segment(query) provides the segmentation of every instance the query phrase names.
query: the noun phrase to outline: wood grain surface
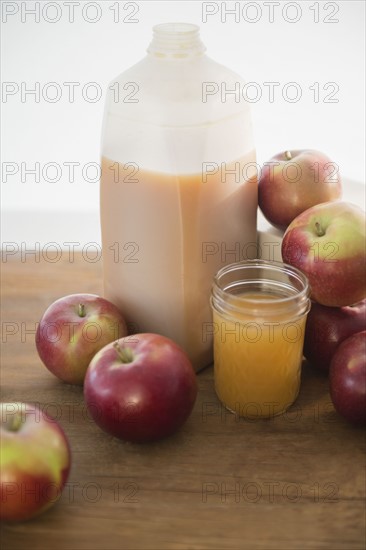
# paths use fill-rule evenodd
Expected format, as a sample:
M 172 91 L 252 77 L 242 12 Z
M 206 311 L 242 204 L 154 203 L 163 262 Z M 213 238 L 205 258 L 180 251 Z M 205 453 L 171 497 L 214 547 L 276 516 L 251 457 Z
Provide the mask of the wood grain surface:
M 304 363 L 300 397 L 286 414 L 269 420 L 253 421 L 239 419 L 222 409 L 214 392 L 212 367 L 198 374 L 199 395 L 192 415 L 179 433 L 161 442 L 139 445 L 122 442 L 102 432 L 88 416 L 83 400 L 82 388 L 66 385 L 52 376 L 38 358 L 34 343 L 34 330 L 46 307 L 57 298 L 73 292 L 101 293 L 101 261 L 93 262 L 83 254 L 65 254 L 56 261 L 31 255 L 2 258 L 2 320 L 1 401 L 22 401 L 37 403 L 61 423 L 70 441 L 73 459 L 71 474 L 66 488 L 54 506 L 41 516 L 28 522 L 1 525 L 1 550 L 48 549 L 56 550 L 137 549 L 146 550 L 225 549 L 276 550 L 333 549 L 361 550 L 365 548 L 365 430 L 348 425 L 335 411 L 330 401 L 327 378 Z

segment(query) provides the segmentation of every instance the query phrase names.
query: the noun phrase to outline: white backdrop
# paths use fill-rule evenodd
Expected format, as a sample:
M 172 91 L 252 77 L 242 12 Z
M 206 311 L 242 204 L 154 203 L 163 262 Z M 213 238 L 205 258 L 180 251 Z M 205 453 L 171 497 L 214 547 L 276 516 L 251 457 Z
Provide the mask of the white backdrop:
M 250 89 L 258 162 L 264 162 L 282 149 L 308 147 L 325 151 L 338 165 L 347 183 L 350 179 L 364 184 L 364 91 L 364 33 L 365 3 L 360 1 L 314 2 L 188 2 L 184 1 L 148 2 L 79 1 L 1 2 L 2 56 L 2 241 L 28 244 L 54 241 L 61 244 L 68 241 L 83 243 L 100 240 L 98 215 L 99 197 L 96 165 L 99 161 L 100 134 L 106 88 L 113 78 L 143 57 L 151 38 L 151 27 L 159 22 L 182 21 L 198 24 L 209 56 L 238 72 L 254 86 Z

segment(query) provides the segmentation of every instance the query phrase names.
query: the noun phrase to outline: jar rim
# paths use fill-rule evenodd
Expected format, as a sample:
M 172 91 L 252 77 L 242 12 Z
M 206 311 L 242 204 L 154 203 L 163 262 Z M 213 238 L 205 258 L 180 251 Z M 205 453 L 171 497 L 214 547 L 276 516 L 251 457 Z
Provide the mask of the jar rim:
M 256 259 L 237 262 L 225 266 L 218 271 L 213 280 L 212 291 L 212 298 L 211 302 L 213 306 L 225 304 L 232 311 L 241 311 L 244 307 L 252 308 L 259 307 L 263 311 L 268 305 L 272 308 L 274 306 L 296 308 L 297 314 L 307 312 L 310 307 L 310 286 L 306 275 L 299 269 L 288 264 L 276 261 L 271 261 Z M 249 285 L 255 283 L 265 282 L 270 286 L 288 290 L 288 295 L 281 296 L 273 294 L 270 299 L 241 296 L 228 291 L 228 285 L 224 286 L 220 280 L 223 276 L 236 271 L 255 269 L 260 268 L 270 270 L 275 273 L 290 277 L 297 281 L 301 288 L 297 288 L 294 283 L 286 282 L 270 278 L 270 274 L 265 278 L 258 277 L 252 280 L 242 280 L 238 277 L 230 287 L 238 286 L 240 283 Z M 235 304 L 227 305 L 226 299 L 235 296 Z M 270 288 L 267 293 L 270 294 Z

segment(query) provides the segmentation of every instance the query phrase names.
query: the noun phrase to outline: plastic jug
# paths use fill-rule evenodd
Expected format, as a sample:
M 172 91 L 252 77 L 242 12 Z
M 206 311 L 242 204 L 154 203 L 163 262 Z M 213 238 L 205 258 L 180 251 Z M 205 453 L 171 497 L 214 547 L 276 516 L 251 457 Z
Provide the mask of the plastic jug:
M 146 57 L 116 78 L 109 86 L 104 118 L 102 141 L 102 167 L 100 196 L 104 289 L 104 296 L 120 308 L 130 326 L 131 332 L 154 332 L 170 337 L 187 352 L 196 371 L 212 363 L 213 326 L 209 300 L 213 277 L 220 268 L 232 262 L 256 256 L 257 181 L 255 175 L 248 176 L 256 160 L 253 140 L 249 105 L 237 91 L 245 84 L 238 75 L 207 57 L 199 35 L 199 26 L 183 23 L 168 23 L 155 26 Z

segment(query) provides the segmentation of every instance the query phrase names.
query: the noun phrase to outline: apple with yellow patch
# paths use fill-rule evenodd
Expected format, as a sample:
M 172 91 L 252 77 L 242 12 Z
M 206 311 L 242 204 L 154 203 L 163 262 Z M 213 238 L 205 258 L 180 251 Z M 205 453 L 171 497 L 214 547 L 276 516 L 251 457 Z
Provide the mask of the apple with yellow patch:
M 322 305 L 340 307 L 352 305 L 362 301 L 366 296 L 366 219 L 365 212 L 353 203 L 340 202 L 329 202 L 314 206 L 301 214 L 290 224 L 284 235 L 282 243 L 282 257 L 284 262 L 296 267 L 306 274 L 309 280 L 311 288 L 311 298 Z
M 36 337 L 36 345 L 40 358 L 48 369 L 61 380 L 71 384 L 83 384 L 87 368 L 95 354 L 107 344 L 117 339 L 127 335 L 127 328 L 123 315 L 115 305 L 102 297 L 92 294 L 72 294 L 59 299 L 52 303 L 45 312 L 37 328 Z
M 5 521 L 21 521 L 28 520 L 43 512 L 53 505 L 59 498 L 68 478 L 71 464 L 71 453 L 67 438 L 60 425 L 37 406 L 25 403 L 14 402 L 0 404 L 0 520 Z

